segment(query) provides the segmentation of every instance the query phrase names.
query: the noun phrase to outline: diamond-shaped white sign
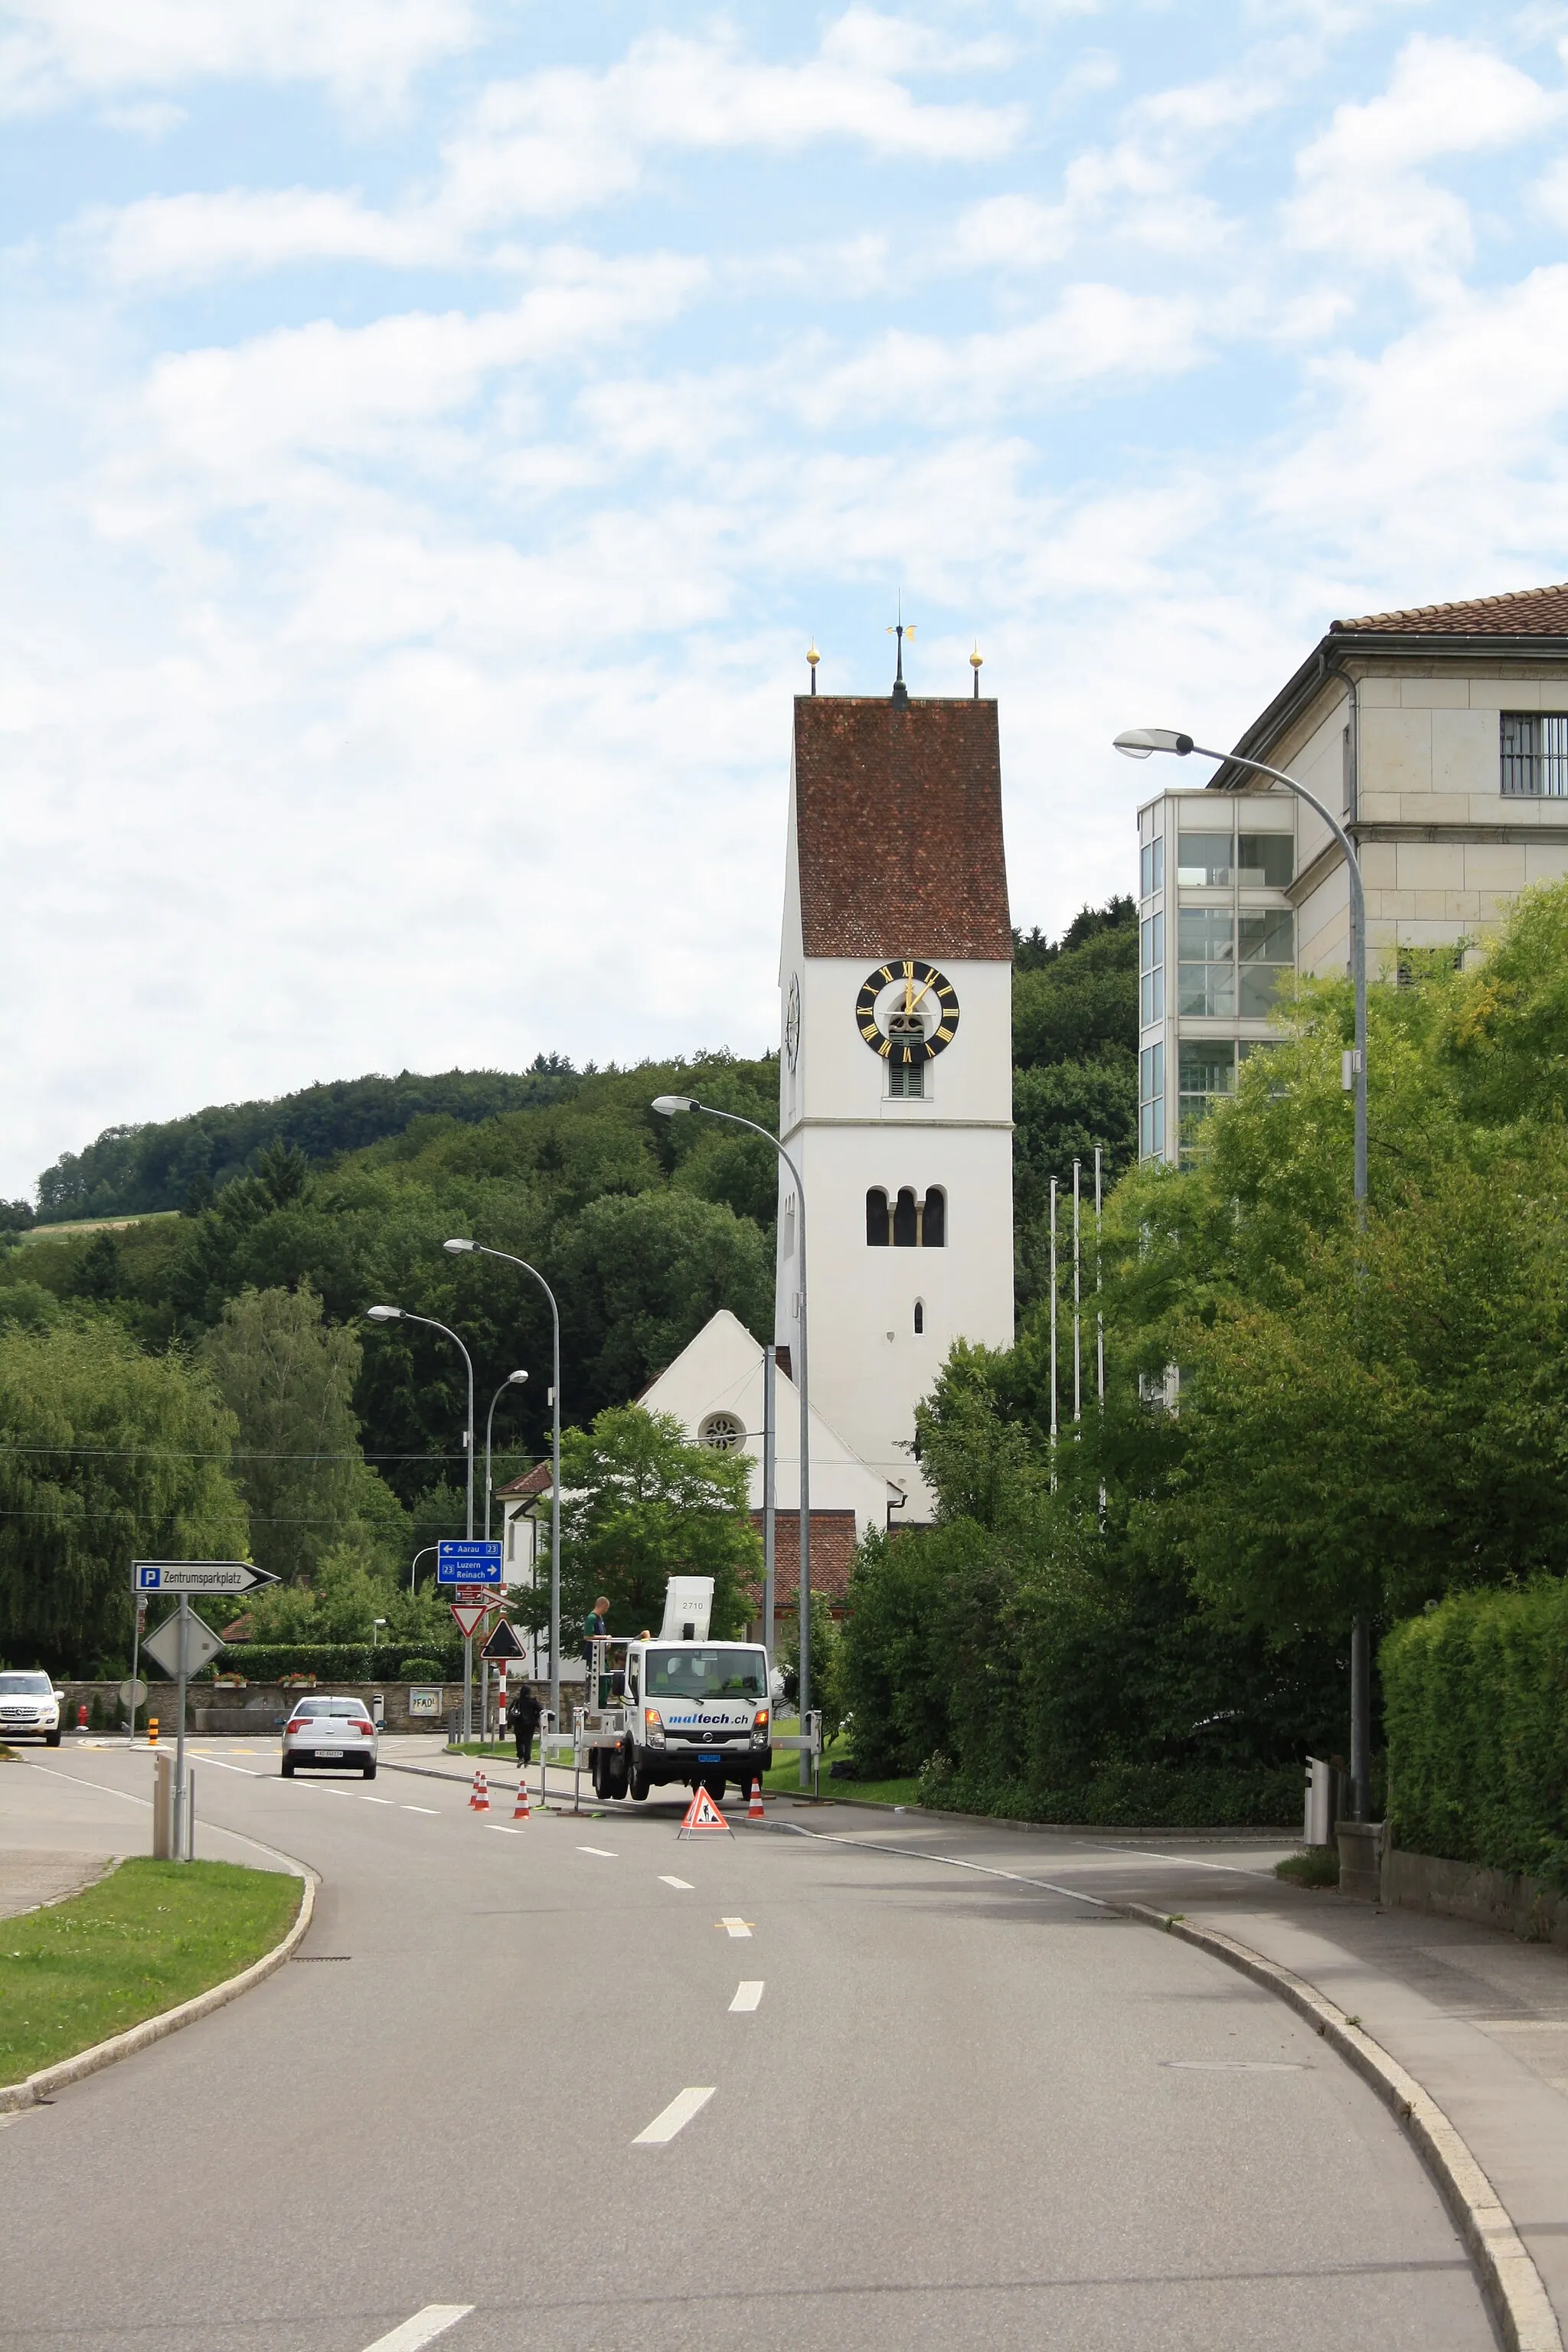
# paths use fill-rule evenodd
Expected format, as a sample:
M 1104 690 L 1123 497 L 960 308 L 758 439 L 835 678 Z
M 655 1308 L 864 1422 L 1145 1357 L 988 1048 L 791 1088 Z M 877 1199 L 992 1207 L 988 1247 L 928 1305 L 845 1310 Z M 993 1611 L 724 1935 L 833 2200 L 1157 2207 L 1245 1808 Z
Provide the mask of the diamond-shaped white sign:
M 223 1640 L 192 1612 L 182 1620 L 178 1612 L 141 1643 L 142 1656 L 150 1658 L 172 1678 L 178 1678 L 180 1672 L 180 1631 L 183 1621 L 185 1632 L 184 1673 L 188 1680 L 215 1657 L 224 1646 Z

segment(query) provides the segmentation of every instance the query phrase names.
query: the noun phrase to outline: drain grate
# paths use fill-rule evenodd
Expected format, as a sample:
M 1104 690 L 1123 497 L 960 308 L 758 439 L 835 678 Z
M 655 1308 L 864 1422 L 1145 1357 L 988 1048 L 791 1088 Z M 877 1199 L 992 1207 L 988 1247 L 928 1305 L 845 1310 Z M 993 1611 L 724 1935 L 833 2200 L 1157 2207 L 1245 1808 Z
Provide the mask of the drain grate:
M 352 1956 L 344 1954 L 311 1954 L 293 1956 L 291 1964 L 303 1965 L 331 1962 L 346 1962 L 352 1959 Z

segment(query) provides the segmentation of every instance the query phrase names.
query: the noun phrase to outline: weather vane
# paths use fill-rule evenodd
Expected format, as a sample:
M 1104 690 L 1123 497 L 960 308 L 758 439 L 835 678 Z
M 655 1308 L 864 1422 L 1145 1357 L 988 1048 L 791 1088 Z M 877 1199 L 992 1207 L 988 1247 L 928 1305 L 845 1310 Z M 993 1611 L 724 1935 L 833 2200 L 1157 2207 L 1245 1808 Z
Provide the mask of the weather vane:
M 815 642 L 814 633 L 805 656 L 810 671 L 810 691 L 814 695 L 817 692 L 816 678 L 816 667 L 821 656 Z
M 901 616 L 901 594 L 900 595 L 897 624 L 889 626 L 886 633 L 895 635 L 898 640 L 896 677 L 891 695 L 892 703 L 896 706 L 907 705 L 909 698 L 902 671 L 902 657 L 903 641 L 906 635 L 912 639 L 916 632 L 916 625 L 904 625 Z

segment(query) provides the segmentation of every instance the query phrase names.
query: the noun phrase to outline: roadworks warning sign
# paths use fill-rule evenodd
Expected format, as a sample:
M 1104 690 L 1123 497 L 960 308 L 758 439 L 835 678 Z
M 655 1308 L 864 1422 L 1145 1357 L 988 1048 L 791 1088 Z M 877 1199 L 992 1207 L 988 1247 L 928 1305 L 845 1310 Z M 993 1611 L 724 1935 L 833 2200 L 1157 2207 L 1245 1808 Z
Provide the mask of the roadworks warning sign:
M 729 1823 L 705 1788 L 700 1786 L 683 1818 L 679 1837 L 703 1833 L 721 1833 L 733 1835 Z

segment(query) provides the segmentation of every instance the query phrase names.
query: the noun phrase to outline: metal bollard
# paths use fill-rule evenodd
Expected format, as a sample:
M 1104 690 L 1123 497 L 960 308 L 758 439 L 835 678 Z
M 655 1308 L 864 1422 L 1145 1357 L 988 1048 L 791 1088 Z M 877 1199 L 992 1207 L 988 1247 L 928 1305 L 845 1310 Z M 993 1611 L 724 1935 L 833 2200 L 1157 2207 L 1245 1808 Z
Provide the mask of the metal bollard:
M 148 1738 L 149 1746 L 155 1748 L 158 1745 L 159 1736 L 159 1719 L 154 1716 L 149 1717 L 148 1729 Z

